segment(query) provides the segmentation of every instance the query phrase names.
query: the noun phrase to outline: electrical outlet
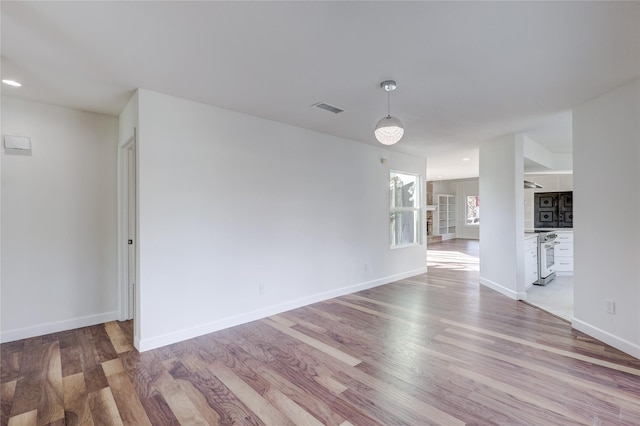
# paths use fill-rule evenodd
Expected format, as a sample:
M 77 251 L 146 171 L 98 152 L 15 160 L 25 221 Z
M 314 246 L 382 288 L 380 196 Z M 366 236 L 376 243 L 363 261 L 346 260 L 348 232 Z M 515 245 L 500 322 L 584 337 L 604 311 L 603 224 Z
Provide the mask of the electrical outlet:
M 259 294 L 263 294 L 265 289 L 265 287 L 264 283 L 259 283 Z
M 608 314 L 615 314 L 615 301 L 614 301 L 611 299 L 605 299 L 605 303 L 606 311 Z

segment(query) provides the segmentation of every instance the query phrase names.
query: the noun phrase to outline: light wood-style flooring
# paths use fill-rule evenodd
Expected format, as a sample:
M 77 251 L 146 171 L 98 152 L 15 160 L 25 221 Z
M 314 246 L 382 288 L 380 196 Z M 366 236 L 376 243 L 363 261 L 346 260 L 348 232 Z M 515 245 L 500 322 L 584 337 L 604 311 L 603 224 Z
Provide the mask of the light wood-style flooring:
M 437 425 L 640 425 L 640 361 L 574 330 L 566 322 L 533 307 L 512 300 L 478 285 L 478 272 L 468 267 L 433 266 L 427 274 L 330 300 L 141 354 L 131 348 L 131 322 L 116 322 L 1 344 L 1 424 L 6 425 L 118 425 Z

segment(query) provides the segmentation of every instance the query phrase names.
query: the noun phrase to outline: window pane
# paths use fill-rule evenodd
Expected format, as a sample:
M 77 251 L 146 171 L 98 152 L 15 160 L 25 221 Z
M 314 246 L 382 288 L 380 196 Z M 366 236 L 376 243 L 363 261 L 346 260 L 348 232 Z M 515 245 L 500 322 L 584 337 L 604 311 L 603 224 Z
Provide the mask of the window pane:
M 418 177 L 415 175 L 404 174 L 395 172 L 390 172 L 390 199 L 391 207 L 408 207 L 419 208 L 419 194 Z
M 419 241 L 419 223 L 420 211 L 396 211 L 390 213 L 390 228 L 391 242 L 392 246 L 411 244 L 417 244 Z
M 466 196 L 466 225 L 479 225 L 479 196 Z

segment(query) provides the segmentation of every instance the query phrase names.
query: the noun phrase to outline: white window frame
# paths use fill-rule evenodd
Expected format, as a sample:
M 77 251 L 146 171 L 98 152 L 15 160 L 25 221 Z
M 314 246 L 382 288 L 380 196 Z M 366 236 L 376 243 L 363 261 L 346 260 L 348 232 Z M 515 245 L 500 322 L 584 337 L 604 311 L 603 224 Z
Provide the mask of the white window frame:
M 395 207 L 391 195 L 391 189 L 389 192 L 389 216 L 390 223 L 389 232 L 390 248 L 394 249 L 418 246 L 422 245 L 422 208 L 421 204 L 422 184 L 421 185 L 422 179 L 419 174 L 396 170 L 389 170 L 389 182 L 390 186 L 393 175 L 403 175 L 415 177 L 415 188 L 413 196 L 414 198 L 413 207 Z M 413 212 L 417 229 L 414 229 L 414 235 L 415 239 L 413 242 L 401 244 L 395 244 L 394 231 L 391 218 L 394 213 L 401 213 L 404 212 Z

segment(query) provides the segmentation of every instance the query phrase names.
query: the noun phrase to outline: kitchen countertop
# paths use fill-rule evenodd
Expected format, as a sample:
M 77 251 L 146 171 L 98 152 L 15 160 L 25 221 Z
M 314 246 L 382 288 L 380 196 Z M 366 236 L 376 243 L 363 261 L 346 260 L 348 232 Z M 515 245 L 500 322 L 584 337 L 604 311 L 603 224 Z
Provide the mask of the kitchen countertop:
M 525 229 L 525 234 L 543 232 L 556 232 L 569 231 L 573 231 L 573 228 L 529 228 Z
M 556 228 L 552 229 L 542 228 L 537 228 L 533 229 L 526 229 L 524 233 L 525 237 L 525 239 L 537 237 L 538 233 L 542 231 L 543 232 L 573 232 L 573 228 Z

